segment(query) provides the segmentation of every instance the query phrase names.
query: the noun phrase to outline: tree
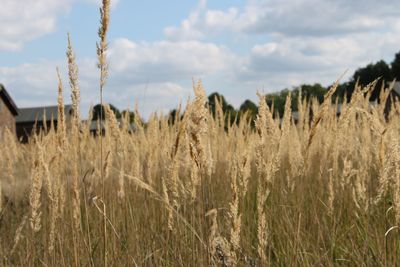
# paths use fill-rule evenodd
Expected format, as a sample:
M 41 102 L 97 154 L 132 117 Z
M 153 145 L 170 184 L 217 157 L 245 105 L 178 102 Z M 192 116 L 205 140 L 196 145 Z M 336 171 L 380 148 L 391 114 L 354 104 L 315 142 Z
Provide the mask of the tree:
M 216 92 L 214 92 L 208 96 L 208 105 L 213 115 L 214 114 L 215 116 L 216 101 L 219 101 L 220 105 L 221 104 L 224 114 L 226 114 L 235 110 L 233 106 L 227 103 L 224 96 Z
M 132 123 L 134 122 L 135 117 L 135 113 L 129 110 L 130 109 L 126 109 L 121 112 L 121 117 L 124 118 L 127 114 L 129 117 L 129 122 Z
M 258 108 L 256 104 L 250 100 L 245 100 L 241 106 L 240 105 L 239 111 L 242 113 L 248 112 L 248 113 L 251 117 L 256 116 L 258 112 Z
M 238 122 L 240 121 L 241 117 L 245 114 L 247 114 L 248 117 L 246 118 L 249 119 L 251 121 L 251 125 L 254 127 L 255 126 L 255 122 L 258 112 L 258 108 L 256 104 L 250 100 L 245 100 L 240 107 L 239 110 Z
M 280 92 L 267 94 L 266 96 L 266 100 L 267 104 L 271 110 L 273 106 L 273 109 L 274 115 L 279 115 L 277 116 L 281 117 L 283 116 L 286 99 L 290 91 L 288 88 L 281 90 Z
M 350 99 L 351 95 L 349 89 L 351 85 L 350 86 L 350 82 L 345 82 L 338 85 L 332 99 L 334 102 L 338 97 L 338 99 L 341 104 L 344 100 L 346 95 L 347 102 Z M 329 87 L 331 87 L 330 85 Z M 352 90 L 351 92 L 353 92 Z M 353 86 L 354 88 L 354 85 Z
M 237 115 L 237 112 L 233 106 L 231 105 L 226 101 L 224 96 L 216 92 L 215 92 L 208 96 L 208 104 L 209 108 L 214 116 L 215 116 L 216 108 L 216 101 L 220 101 L 219 102 L 222 108 L 222 110 L 225 116 L 225 122 L 228 123 L 232 124 L 234 122 Z
M 392 78 L 395 79 L 397 80 L 395 81 L 400 81 L 400 52 L 399 52 L 395 54 L 395 57 L 391 64 L 391 68 Z
M 101 115 L 101 111 L 103 114 L 103 120 L 105 117 L 105 113 L 104 108 L 100 105 L 102 104 L 98 104 L 93 107 L 93 116 L 92 120 L 96 120 L 100 119 Z M 116 117 L 117 118 L 121 118 L 121 114 L 119 110 L 114 106 L 111 104 L 109 104 L 111 109 L 114 113 Z
M 373 90 L 371 96 L 372 101 L 377 99 L 383 84 L 387 82 L 393 80 L 392 71 L 388 65 L 384 60 L 380 60 L 374 64 L 372 62 L 365 67 L 357 69 L 354 74 L 352 79 L 349 83 L 347 90 L 349 97 L 354 91 L 357 80 L 361 86 L 365 86 L 372 82 L 378 78 L 380 79 Z
M 302 98 L 305 99 L 303 98 L 309 99 L 314 97 L 321 103 L 323 102 L 325 94 L 326 94 L 327 90 L 327 88 L 323 87 L 321 84 L 317 83 L 316 83 L 312 85 L 306 84 L 304 84 L 300 86 L 302 93 Z M 298 97 L 298 94 L 295 96 Z
M 174 109 L 170 111 L 168 116 L 168 120 L 170 125 L 174 124 L 177 120 L 178 119 L 177 117 L 178 113 L 178 109 Z M 179 110 L 180 115 L 179 119 L 182 120 L 184 115 Z

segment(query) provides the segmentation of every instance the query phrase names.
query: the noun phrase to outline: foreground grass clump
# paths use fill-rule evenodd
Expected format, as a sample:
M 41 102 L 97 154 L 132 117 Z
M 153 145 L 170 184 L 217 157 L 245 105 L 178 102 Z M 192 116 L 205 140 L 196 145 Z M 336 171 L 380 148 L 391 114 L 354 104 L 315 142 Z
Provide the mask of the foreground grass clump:
M 321 105 L 316 101 L 298 103 L 299 115 L 295 124 L 288 98 L 283 119 L 273 117 L 263 95 L 259 95 L 259 112 L 255 125 L 244 116 L 231 125 L 225 125 L 225 115 L 217 104 L 215 117 L 207 110 L 205 93 L 200 82 L 195 87 L 195 97 L 173 123 L 163 116 L 154 114 L 146 126 L 136 119 L 136 131 L 130 132 L 128 119 L 119 126 L 110 108 L 105 106 L 106 128 L 104 137 L 90 135 L 87 124 L 80 122 L 76 113 L 68 123 L 63 117 L 62 84 L 59 97 L 60 123 L 57 132 L 53 127 L 32 137 L 28 144 L 19 144 L 10 132 L 6 132 L 1 140 L 0 169 L 2 200 L 0 219 L 0 252 L 2 265 L 37 266 L 99 266 L 105 263 L 110 266 L 331 266 L 367 265 L 372 266 L 400 264 L 400 239 L 397 227 L 400 222 L 400 183 L 399 102 L 392 101 L 389 115 L 385 113 L 389 90 L 382 91 L 380 105 L 370 106 L 367 93 L 374 87 L 357 88 L 350 102 L 343 105 L 341 116 L 336 116 L 337 106 L 331 104 L 334 85 Z M 79 92 L 73 86 L 72 99 L 77 106 Z M 103 151 L 99 151 L 101 138 Z

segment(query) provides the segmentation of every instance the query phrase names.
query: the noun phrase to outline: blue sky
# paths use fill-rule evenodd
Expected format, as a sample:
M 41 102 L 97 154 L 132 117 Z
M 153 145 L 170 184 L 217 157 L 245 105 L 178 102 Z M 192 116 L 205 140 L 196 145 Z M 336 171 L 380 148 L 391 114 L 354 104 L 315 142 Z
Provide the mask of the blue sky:
M 202 79 L 208 93 L 217 91 L 225 95 L 229 102 L 237 107 L 246 99 L 256 100 L 256 91 L 270 92 L 307 83 L 319 82 L 328 86 L 348 69 L 347 80 L 355 69 L 380 59 L 390 62 L 400 49 L 400 1 L 353 0 L 241 0 L 180 0 L 158 1 L 111 0 L 112 6 L 109 45 L 110 78 L 105 90 L 105 99 L 121 109 L 133 107 L 136 101 L 145 117 L 155 110 L 166 112 L 187 99 L 192 93 L 192 79 Z M 78 61 L 82 99 L 82 109 L 85 114 L 90 105 L 98 103 L 98 71 L 95 66 L 96 62 L 95 48 L 99 16 L 99 0 L 2 0 L 0 15 L 0 83 L 4 84 L 19 107 L 50 105 L 56 103 L 57 82 L 55 69 L 58 65 L 63 73 L 64 87 L 68 88 L 65 53 L 67 31 L 71 34 Z M 67 89 L 65 95 L 67 103 L 69 94 Z

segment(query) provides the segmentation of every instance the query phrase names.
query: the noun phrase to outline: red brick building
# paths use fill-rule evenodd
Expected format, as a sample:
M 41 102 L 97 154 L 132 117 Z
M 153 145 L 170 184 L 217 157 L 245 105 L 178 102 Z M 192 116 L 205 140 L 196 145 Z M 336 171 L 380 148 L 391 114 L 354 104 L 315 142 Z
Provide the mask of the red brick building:
M 18 114 L 18 109 L 14 102 L 2 84 L 0 84 L 0 137 L 5 128 L 11 129 L 10 130 L 14 133 L 16 133 L 16 122 L 15 118 Z

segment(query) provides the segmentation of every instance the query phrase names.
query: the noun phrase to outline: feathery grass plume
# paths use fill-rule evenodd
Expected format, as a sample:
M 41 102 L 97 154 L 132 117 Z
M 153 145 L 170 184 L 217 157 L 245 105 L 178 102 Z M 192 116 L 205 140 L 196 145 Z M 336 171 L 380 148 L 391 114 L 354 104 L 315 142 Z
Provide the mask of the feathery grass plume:
M 208 145 L 207 135 L 208 129 L 207 119 L 208 117 L 208 111 L 206 107 L 207 97 L 201 81 L 198 81 L 197 85 L 194 86 L 195 98 L 190 110 L 189 116 L 188 129 L 190 140 L 190 153 L 192 160 L 194 160 L 196 164 L 201 171 L 205 171 L 209 175 L 211 174 L 211 170 L 212 160 L 207 153 Z
M 197 187 L 201 182 L 201 175 L 204 173 L 211 175 L 212 161 L 208 152 L 209 144 L 207 137 L 208 127 L 207 125 L 208 111 L 205 105 L 207 101 L 207 98 L 203 87 L 200 80 L 194 87 L 195 99 L 193 103 L 189 106 L 187 111 L 188 115 L 187 132 L 189 139 L 189 152 L 193 163 L 192 166 L 191 181 L 192 185 L 191 194 L 193 199 L 195 198 Z
M 214 98 L 215 106 L 215 116 L 218 122 L 218 125 L 221 130 L 224 130 L 225 128 L 225 117 L 222 106 L 222 99 L 218 98 L 216 94 Z
M 218 213 L 216 209 L 211 209 L 213 210 L 208 211 L 205 216 L 211 218 L 211 225 L 209 239 L 209 245 L 208 245 L 210 252 L 213 263 L 214 261 L 215 255 L 217 248 L 217 246 L 215 240 L 219 234 L 217 218 L 217 215 Z
M 123 175 L 123 174 L 125 171 L 125 159 L 127 156 L 126 149 L 123 148 L 123 152 L 119 154 L 122 154 L 122 156 L 120 159 L 120 167 L 121 173 L 119 174 L 118 181 L 119 186 L 117 194 L 117 195 L 122 201 L 125 197 L 125 179 Z
M 275 153 L 275 155 L 267 158 L 267 162 L 265 161 L 266 157 L 265 147 L 266 137 L 266 130 L 268 130 L 267 123 L 267 118 L 268 110 L 265 99 L 265 96 L 259 94 L 259 111 L 255 123 L 258 136 L 256 147 L 256 164 L 258 176 L 257 191 L 257 197 L 256 201 L 257 207 L 257 236 L 258 242 L 257 251 L 262 265 L 267 265 L 267 257 L 266 252 L 268 241 L 268 227 L 266 219 L 265 208 L 267 199 L 270 193 L 270 186 L 273 181 L 273 176 L 274 176 L 279 164 L 279 153 Z M 268 121 L 271 122 L 270 118 Z
M 42 178 L 42 166 L 43 162 L 41 162 L 40 158 L 35 160 L 33 170 L 31 177 L 31 188 L 29 197 L 29 201 L 31 209 L 30 224 L 32 229 L 36 234 L 41 228 L 41 213 L 40 209 L 41 203 Z M 41 148 L 42 149 L 38 143 L 39 152 Z
M 280 161 L 285 162 L 289 159 L 288 158 L 290 152 L 288 151 L 292 150 L 290 142 L 290 137 L 291 121 L 292 117 L 291 110 L 291 93 L 289 93 L 286 98 L 284 113 L 281 125 L 281 133 L 279 143 L 279 148 L 278 152 L 280 159 Z M 287 183 L 289 188 L 293 188 L 294 186 L 294 182 L 292 181 L 292 177 L 289 172 L 286 176 Z
M 394 81 L 390 83 L 389 87 L 385 89 L 384 84 L 385 83 L 382 83 L 382 87 L 380 92 L 379 99 L 380 105 L 378 105 L 378 109 L 380 117 L 383 119 L 387 118 L 386 117 L 385 113 L 387 110 L 386 111 L 387 106 L 387 102 L 394 88 L 395 84 L 395 80 L 392 80 Z M 392 100 L 391 102 L 393 102 Z
M 115 115 L 111 108 L 110 109 L 110 105 L 106 104 L 104 107 L 105 114 L 106 120 L 106 150 L 107 152 L 104 165 L 104 177 L 105 179 L 109 178 L 110 172 L 110 168 L 114 160 L 115 155 L 113 148 L 117 148 L 117 143 L 119 139 L 120 135 L 119 125 Z
M 73 115 L 73 127 L 75 127 L 79 130 L 80 116 L 80 91 L 78 81 L 78 67 L 76 63 L 75 53 L 74 53 L 70 36 L 69 32 L 68 34 L 68 42 L 67 53 L 68 66 L 69 82 L 71 90 L 71 95 Z
M 107 44 L 107 34 L 109 25 L 110 13 L 110 0 L 102 0 L 102 6 L 100 9 L 100 27 L 98 31 L 98 35 L 100 39 L 100 43 L 97 43 L 98 68 L 100 69 L 100 103 L 101 107 L 103 107 L 103 90 L 107 79 L 108 73 L 108 65 L 106 60 Z M 102 132 L 100 134 L 100 160 L 102 191 L 102 198 L 105 199 L 105 179 L 103 171 L 103 143 Z M 104 267 L 107 266 L 107 251 L 106 247 L 107 239 L 106 235 L 107 231 L 107 224 L 105 216 L 103 216 L 103 263 Z M 101 108 L 100 111 L 100 131 L 104 130 L 103 129 L 103 108 Z M 105 205 L 103 205 L 103 214 L 106 214 Z
M 10 252 L 10 256 L 12 256 L 16 250 L 18 245 L 20 241 L 23 237 L 22 232 L 24 227 L 25 227 L 28 217 L 28 215 L 24 215 L 21 222 L 18 227 L 15 233 L 14 238 L 14 243 L 12 248 Z
M 220 235 L 219 230 L 218 223 L 217 219 L 218 213 L 216 209 L 212 209 L 206 213 L 205 217 L 210 217 L 211 223 L 210 233 L 209 238 L 209 249 L 211 260 L 213 266 L 218 263 L 228 267 L 231 266 L 236 266 L 235 260 L 232 256 L 230 251 L 229 244 L 225 238 Z
M 68 66 L 69 82 L 71 90 L 72 110 L 73 111 L 72 118 L 72 142 L 71 146 L 72 166 L 72 189 L 73 195 L 72 200 L 73 210 L 74 228 L 76 232 L 75 235 L 79 235 L 79 233 L 81 226 L 80 196 L 79 183 L 79 170 L 78 163 L 80 160 L 79 156 L 80 152 L 80 140 L 79 136 L 80 122 L 80 108 L 79 104 L 80 100 L 80 91 L 78 81 L 78 68 L 76 62 L 75 54 L 73 50 L 70 34 L 68 34 L 68 39 L 67 56 Z
M 333 216 L 334 212 L 334 206 L 335 194 L 335 190 L 333 178 L 333 170 L 331 169 L 327 171 L 329 172 L 328 177 L 329 175 L 328 182 L 328 201 L 327 205 L 328 207 L 328 212 L 329 216 Z
M 229 205 L 229 213 L 231 220 L 230 239 L 230 243 L 232 247 L 232 254 L 236 262 L 237 257 L 236 252 L 240 247 L 241 220 L 241 215 L 239 211 L 239 204 L 240 194 L 239 189 L 237 184 L 238 174 L 238 161 L 237 156 L 234 156 L 232 167 L 230 174 L 231 178 L 231 185 L 232 199 Z
M 336 91 L 337 88 L 339 84 L 341 78 L 339 78 L 332 86 L 329 91 L 325 94 L 323 103 L 322 104 L 317 114 L 313 119 L 312 126 L 310 130 L 309 138 L 308 139 L 307 150 L 308 150 L 317 132 L 317 128 L 321 121 L 323 119 L 327 112 L 331 104 L 331 98 Z
M 397 135 L 392 132 L 386 134 L 388 141 L 387 149 L 384 149 L 386 153 L 382 160 L 382 165 L 379 170 L 379 182 L 377 195 L 375 199 L 375 204 L 379 204 L 387 195 L 391 189 L 390 184 L 397 185 L 397 172 L 396 168 L 397 164 L 396 159 L 399 152 L 398 141 Z
M 266 250 L 268 242 L 268 231 L 269 231 L 266 219 L 265 208 L 265 204 L 268 197 L 271 191 L 266 187 L 260 184 L 259 184 L 257 190 L 257 237 L 258 241 L 257 248 L 258 255 L 260 259 L 262 264 L 267 264 L 267 259 Z M 259 183 L 263 183 L 260 178 Z
M 106 82 L 108 74 L 108 65 L 106 59 L 106 54 L 108 46 L 107 43 L 107 34 L 109 26 L 110 14 L 110 0 L 102 0 L 102 8 L 100 8 L 100 27 L 98 31 L 98 35 L 100 39 L 100 43 L 97 43 L 98 68 L 100 69 L 100 90 L 102 91 Z
M 290 91 L 286 98 L 285 106 L 284 110 L 284 114 L 282 122 L 281 139 L 285 140 L 286 139 L 288 138 L 290 129 L 290 125 L 292 116 L 291 105 L 291 94 Z
M 302 88 L 300 86 L 299 90 L 297 102 L 298 116 L 298 125 L 299 129 L 303 130 L 304 124 L 305 111 L 306 105 L 304 104 L 302 92 Z M 305 96 L 304 98 L 306 98 Z
M 158 156 L 157 150 L 160 148 L 158 142 L 158 133 L 159 125 L 158 118 L 157 114 L 152 114 L 147 125 L 147 137 L 146 142 L 147 140 L 146 147 L 146 162 L 145 171 L 147 182 L 152 186 L 154 186 L 155 179 L 155 175 L 157 170 L 157 166 Z
M 166 203 L 168 208 L 167 207 L 168 215 L 168 222 L 167 224 L 170 231 L 173 231 L 173 224 L 174 226 L 173 219 L 173 212 L 171 208 L 170 200 L 166 183 L 164 178 L 162 178 L 162 193 L 164 202 Z
M 393 145 L 392 141 L 393 135 L 389 131 L 391 129 L 385 128 L 381 133 L 379 145 L 379 161 L 378 188 L 377 195 L 375 199 L 375 204 L 379 204 L 386 195 L 389 189 L 390 179 L 390 173 L 393 167 L 394 163 L 394 156 L 395 152 L 396 144 Z
M 179 194 L 179 185 L 180 183 L 179 172 L 181 164 L 179 156 L 182 154 L 181 149 L 181 143 L 185 137 L 185 130 L 188 116 L 185 116 L 179 123 L 175 123 L 175 125 L 179 125 L 177 128 L 176 136 L 173 142 L 170 154 L 170 162 L 168 168 L 170 188 L 171 193 L 172 205 L 177 211 L 180 207 Z M 180 112 L 177 112 L 177 116 L 179 116 Z
M 49 234 L 49 241 L 48 250 L 50 254 L 54 249 L 56 234 L 56 227 L 58 219 L 61 217 L 60 214 L 59 208 L 60 204 L 60 194 L 59 178 L 55 178 L 54 180 L 55 180 L 53 184 L 53 192 L 55 192 L 53 199 L 51 203 L 51 214 Z
M 290 169 L 290 175 L 292 178 L 290 186 L 293 191 L 295 184 L 294 178 L 302 176 L 302 175 L 304 171 L 304 159 L 302 151 L 302 147 L 301 138 L 298 132 L 298 130 L 296 126 L 292 123 L 291 128 L 289 135 L 289 143 L 290 149 L 288 149 L 288 154 Z
M 394 178 L 393 195 L 393 205 L 395 213 L 395 217 L 397 226 L 400 226 L 400 149 L 399 140 L 396 135 L 393 139 L 394 151 L 394 175 L 393 180 Z
M 259 107 L 257 117 L 255 121 L 255 127 L 259 137 L 260 137 L 259 143 L 264 146 L 266 135 L 267 135 L 266 130 L 268 126 L 267 125 L 267 121 L 268 107 L 266 103 L 266 100 L 265 95 L 262 95 L 258 93 L 259 101 Z M 271 122 L 271 121 L 272 120 L 268 121 Z
M 250 151 L 252 150 L 250 146 L 251 145 L 249 145 L 244 148 L 239 149 L 242 151 L 242 155 L 239 162 L 239 178 L 240 176 L 239 182 L 241 187 L 241 191 L 240 189 L 242 199 L 244 198 L 248 190 L 249 179 L 251 174 L 251 164 L 252 160 Z
M 273 146 L 278 145 L 280 136 L 280 132 L 281 132 L 277 123 L 273 117 L 273 107 L 269 108 L 266 102 L 266 97 L 258 92 L 257 95 L 259 99 L 259 109 L 256 120 L 256 128 L 263 141 L 267 136 Z M 260 134 L 261 128 L 262 130 L 262 134 Z M 279 124 L 279 119 L 277 120 Z M 258 122 L 258 127 L 257 125 Z
M 58 144 L 61 150 L 65 149 L 67 144 L 66 137 L 66 127 L 65 114 L 63 96 L 63 86 L 62 81 L 59 70 L 57 67 L 58 87 L 58 97 L 57 101 L 58 105 L 58 109 L 57 128 Z
M 104 107 L 105 114 L 107 125 L 108 130 L 107 128 L 106 134 L 112 136 L 114 140 L 117 140 L 119 137 L 119 132 L 120 132 L 119 128 L 119 124 L 116 118 L 116 116 L 109 104 L 105 104 Z
M 41 162 L 43 170 L 43 180 L 46 187 L 48 197 L 52 203 L 53 200 L 54 201 L 53 187 L 52 183 L 52 179 L 48 161 L 45 158 L 45 152 L 42 150 L 45 148 L 41 147 L 40 146 L 38 155 L 39 159 L 40 163 Z M 50 162 L 51 163 L 52 159 Z
M 77 232 L 79 232 L 80 228 L 81 220 L 81 214 L 80 205 L 81 201 L 80 198 L 79 177 L 78 163 L 77 162 L 78 160 L 76 156 L 77 152 L 77 149 L 74 149 L 73 156 L 72 171 L 71 176 L 72 174 L 72 191 L 73 195 L 72 200 L 73 211 L 74 227 Z M 75 144 L 74 147 L 76 147 Z
M 342 175 L 338 177 L 340 177 L 340 186 L 342 191 L 344 191 L 347 186 L 350 185 L 352 177 L 357 174 L 357 169 L 356 171 L 353 167 L 353 162 L 346 157 L 346 158 L 343 159 L 343 166 Z

